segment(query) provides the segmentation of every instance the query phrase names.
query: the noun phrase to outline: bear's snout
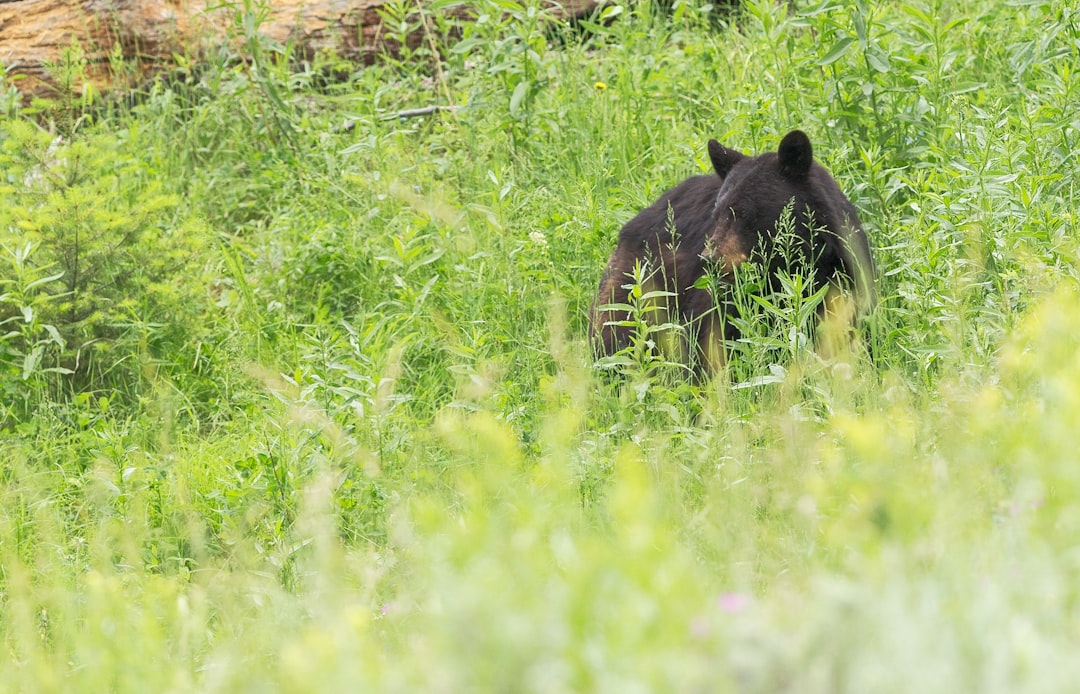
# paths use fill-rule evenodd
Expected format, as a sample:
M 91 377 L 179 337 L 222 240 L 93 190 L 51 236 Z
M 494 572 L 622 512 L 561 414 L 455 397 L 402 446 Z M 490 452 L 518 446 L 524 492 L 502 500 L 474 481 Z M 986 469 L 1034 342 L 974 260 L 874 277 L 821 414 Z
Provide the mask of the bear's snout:
M 736 267 L 748 259 L 749 254 L 740 242 L 736 234 L 727 230 L 719 230 L 708 239 L 700 257 L 707 263 L 718 267 L 722 275 L 732 275 Z

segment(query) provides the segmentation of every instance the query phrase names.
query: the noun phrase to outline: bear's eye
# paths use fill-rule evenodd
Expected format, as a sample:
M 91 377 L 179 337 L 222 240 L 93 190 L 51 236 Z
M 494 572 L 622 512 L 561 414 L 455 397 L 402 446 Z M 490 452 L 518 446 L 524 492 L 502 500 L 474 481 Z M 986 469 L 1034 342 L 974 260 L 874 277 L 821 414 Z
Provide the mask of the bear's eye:
M 734 208 L 726 204 L 719 196 L 714 205 L 713 212 L 714 218 L 718 221 L 734 222 L 737 216 Z

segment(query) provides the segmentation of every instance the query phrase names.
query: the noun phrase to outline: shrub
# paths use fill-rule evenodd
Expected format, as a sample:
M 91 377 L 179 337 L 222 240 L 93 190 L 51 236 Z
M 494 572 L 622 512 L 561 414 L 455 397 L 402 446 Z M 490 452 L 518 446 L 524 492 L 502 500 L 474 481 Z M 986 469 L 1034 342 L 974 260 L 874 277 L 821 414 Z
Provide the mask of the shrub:
M 193 330 L 203 294 L 191 275 L 197 271 L 197 251 L 207 238 L 202 227 L 181 221 L 175 211 L 179 199 L 168 191 L 164 181 L 133 155 L 123 137 L 94 136 L 72 141 L 56 138 L 24 121 L 9 121 L 0 128 L 0 168 L 5 174 L 0 186 L 0 287 L 0 323 L 7 332 L 0 345 L 9 367 L 2 373 L 2 389 L 17 403 L 7 415 L 27 416 L 42 399 L 63 402 L 76 393 L 87 391 L 118 392 L 129 399 L 137 394 L 140 369 L 158 358 L 161 346 L 182 344 Z

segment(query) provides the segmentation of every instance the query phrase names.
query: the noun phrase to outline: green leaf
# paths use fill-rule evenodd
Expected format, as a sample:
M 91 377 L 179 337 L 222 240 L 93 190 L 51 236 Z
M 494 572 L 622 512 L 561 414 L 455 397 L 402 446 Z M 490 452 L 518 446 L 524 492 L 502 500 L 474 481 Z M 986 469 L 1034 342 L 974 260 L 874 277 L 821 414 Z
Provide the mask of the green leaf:
M 460 41 L 450 48 L 450 52 L 453 54 L 460 54 L 467 53 L 475 47 L 479 45 L 483 45 L 486 42 L 478 38 L 468 38 Z
M 853 23 L 856 31 L 856 35 L 861 45 L 865 47 L 868 41 L 865 18 L 861 12 L 856 12 L 853 17 Z
M 24 356 L 22 378 L 24 381 L 29 379 L 36 369 L 44 350 L 43 346 L 39 345 Z
M 49 334 L 52 341 L 61 349 L 65 349 L 66 343 L 59 333 L 56 327 L 50 324 L 46 324 L 42 326 Z
M 527 95 L 529 86 L 529 80 L 522 80 L 515 88 L 510 100 L 509 107 L 511 115 L 515 117 L 519 117 L 521 110 L 521 105 Z
M 624 12 L 624 7 L 620 5 L 611 5 L 604 9 L 601 14 L 601 21 L 607 21 L 619 16 Z
M 854 41 L 853 37 L 845 37 L 836 42 L 826 55 L 816 61 L 815 64 L 819 66 L 827 66 L 837 61 L 843 56 Z
M 872 47 L 866 51 L 866 59 L 871 68 L 880 73 L 888 73 L 891 69 L 891 64 L 886 54 L 877 47 Z
M 648 334 L 672 331 L 673 332 L 682 332 L 685 327 L 679 324 L 669 322 L 656 325 L 650 325 L 645 329 Z
M 62 270 L 61 272 L 50 276 L 39 278 L 29 283 L 25 286 L 24 290 L 28 290 L 37 286 L 58 280 L 63 277 L 65 273 Z

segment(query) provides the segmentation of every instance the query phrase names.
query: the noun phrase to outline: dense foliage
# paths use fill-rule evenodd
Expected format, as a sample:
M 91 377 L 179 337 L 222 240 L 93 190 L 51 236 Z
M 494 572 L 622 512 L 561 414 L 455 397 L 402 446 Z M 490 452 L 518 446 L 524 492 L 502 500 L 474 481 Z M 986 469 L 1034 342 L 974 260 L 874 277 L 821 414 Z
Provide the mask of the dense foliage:
M 0 688 L 15 691 L 852 691 L 1063 691 L 1079 680 L 1080 459 L 1073 441 L 1080 416 L 1080 9 L 1073 0 L 745 1 L 737 10 L 691 2 L 608 4 L 595 20 L 562 27 L 539 4 L 481 0 L 473 22 L 449 20 L 440 1 L 387 6 L 388 35 L 423 29 L 422 45 L 361 70 L 326 55 L 307 60 L 258 38 L 259 7 L 237 4 L 236 42 L 208 65 L 177 72 L 119 103 L 90 98 L 21 106 L 5 81 L 0 133 Z M 683 176 L 708 170 L 707 138 L 749 153 L 771 150 L 792 127 L 810 133 L 817 154 L 858 208 L 875 248 L 881 302 L 866 330 L 867 349 L 825 358 L 815 353 L 799 293 L 754 299 L 764 319 L 746 324 L 727 376 L 693 384 L 646 342 L 611 374 L 591 361 L 585 315 L 619 226 Z M 78 94 L 78 54 L 60 80 Z M 397 113 L 432 104 L 445 108 L 415 119 Z

